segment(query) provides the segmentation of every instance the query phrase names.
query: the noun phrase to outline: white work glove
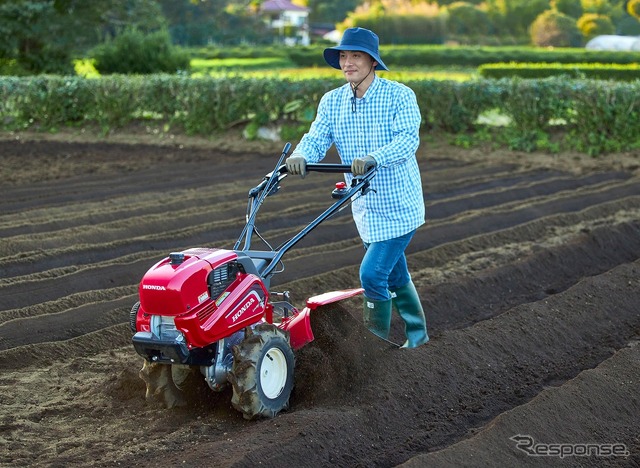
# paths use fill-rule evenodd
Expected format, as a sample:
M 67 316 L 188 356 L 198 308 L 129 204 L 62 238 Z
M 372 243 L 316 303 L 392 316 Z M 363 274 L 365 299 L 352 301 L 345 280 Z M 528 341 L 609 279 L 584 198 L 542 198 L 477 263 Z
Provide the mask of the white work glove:
M 299 155 L 294 154 L 287 158 L 285 162 L 288 173 L 292 175 L 300 175 L 303 179 L 306 175 L 306 161 L 304 157 Z
M 361 158 L 355 158 L 352 163 L 351 168 L 351 172 L 356 176 L 365 174 L 371 169 L 377 165 L 376 160 L 372 156 L 368 155 Z

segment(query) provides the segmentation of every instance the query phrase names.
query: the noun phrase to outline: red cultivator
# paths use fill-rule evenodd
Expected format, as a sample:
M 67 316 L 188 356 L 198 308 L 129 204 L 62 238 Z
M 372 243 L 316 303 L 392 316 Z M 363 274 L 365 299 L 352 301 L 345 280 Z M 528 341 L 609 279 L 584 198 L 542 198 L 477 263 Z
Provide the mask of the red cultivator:
M 332 194 L 335 201 L 321 214 L 294 236 L 275 249 L 251 250 L 251 242 L 254 234 L 264 240 L 255 227 L 256 215 L 265 198 L 276 193 L 287 174 L 283 161 L 291 146 L 287 143 L 274 170 L 249 192 L 246 223 L 233 249 L 195 248 L 172 253 L 148 270 L 138 287 L 140 300 L 131 309 L 131 325 L 135 350 L 146 360 L 140 374 L 147 384 L 147 397 L 160 397 L 169 408 L 182 402 L 181 388 L 192 369 L 198 369 L 211 389 L 219 391 L 231 383 L 233 391 L 232 404 L 248 419 L 259 417 L 272 417 L 287 407 L 293 386 L 294 352 L 314 339 L 310 324 L 310 313 L 318 307 L 360 294 L 362 289 L 351 289 L 322 294 L 308 299 L 304 308 L 299 310 L 289 303 L 289 292 L 270 292 L 270 281 L 284 254 L 319 224 L 350 203 L 352 198 L 365 195 L 370 189 L 369 182 L 375 175 L 375 169 L 360 177 L 353 178 L 350 188 L 340 182 Z M 308 172 L 350 173 L 350 166 L 338 164 L 307 164 Z

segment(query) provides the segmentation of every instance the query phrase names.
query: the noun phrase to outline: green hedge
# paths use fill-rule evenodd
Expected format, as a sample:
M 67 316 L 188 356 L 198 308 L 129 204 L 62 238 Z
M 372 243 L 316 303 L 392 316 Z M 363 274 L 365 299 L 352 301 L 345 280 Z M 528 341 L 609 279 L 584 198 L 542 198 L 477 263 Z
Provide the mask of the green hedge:
M 49 76 L 27 77 L 0 77 L 0 124 L 5 129 L 29 129 L 51 130 L 66 125 L 100 125 L 106 132 L 145 119 L 191 134 L 208 135 L 223 132 L 239 124 L 288 123 L 303 131 L 308 124 L 322 95 L 327 91 L 344 83 L 342 79 L 283 80 L 275 79 L 210 78 L 195 79 L 184 76 L 156 75 L 142 77 L 114 75 L 97 79 Z M 573 80 L 562 77 L 545 79 L 472 80 L 464 82 L 425 80 L 406 81 L 415 92 L 424 119 L 423 128 L 459 136 L 486 135 L 488 131 L 495 142 L 520 150 L 553 149 L 552 139 L 560 129 L 564 136 L 563 144 L 591 155 L 640 147 L 640 136 L 637 131 L 640 118 L 640 81 L 629 82 Z M 478 118 L 488 113 L 497 113 L 507 118 L 509 124 L 503 128 L 484 124 Z
M 631 64 L 638 62 L 638 52 L 613 51 L 598 51 L 575 48 L 567 48 L 549 49 L 530 47 L 490 47 L 419 45 L 411 45 L 399 46 L 380 46 L 381 59 L 390 67 L 447 66 L 477 67 L 484 64 L 495 63 L 523 62 L 532 63 L 608 63 Z M 314 46 L 287 49 L 288 56 L 296 65 L 304 67 L 315 66 L 326 66 L 323 57 L 323 51 L 325 47 Z
M 609 80 L 630 81 L 640 79 L 640 63 L 630 64 L 573 63 L 569 64 L 551 63 L 499 63 L 497 64 L 486 64 L 479 67 L 478 71 L 481 77 L 495 79 L 515 77 L 528 78 L 545 78 L 553 76 L 567 76 L 571 78 L 584 78 Z
M 273 57 L 286 58 L 288 47 L 266 46 L 261 47 L 247 46 L 226 47 L 206 46 L 201 47 L 187 47 L 183 48 L 190 58 L 209 59 L 224 59 L 229 58 L 233 59 L 242 58 L 268 58 Z

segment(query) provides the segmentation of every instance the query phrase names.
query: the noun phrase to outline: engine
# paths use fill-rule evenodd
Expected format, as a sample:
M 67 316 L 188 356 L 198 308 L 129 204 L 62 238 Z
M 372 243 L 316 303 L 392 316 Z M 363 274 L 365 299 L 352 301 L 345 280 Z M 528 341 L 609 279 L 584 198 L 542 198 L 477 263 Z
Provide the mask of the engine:
M 216 358 L 217 342 L 263 319 L 267 305 L 268 292 L 257 272 L 253 261 L 242 254 L 229 250 L 200 248 L 173 253 L 156 264 L 145 274 L 139 286 L 140 303 L 135 306 L 135 333 L 133 343 L 137 353 L 151 362 L 197 365 L 210 365 Z

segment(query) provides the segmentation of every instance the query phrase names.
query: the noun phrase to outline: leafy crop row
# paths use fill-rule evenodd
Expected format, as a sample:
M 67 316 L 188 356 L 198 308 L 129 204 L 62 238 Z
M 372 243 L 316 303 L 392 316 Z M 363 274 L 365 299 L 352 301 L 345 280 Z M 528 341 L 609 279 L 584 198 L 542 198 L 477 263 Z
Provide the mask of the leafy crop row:
M 0 125 L 6 129 L 27 129 L 54 130 L 63 126 L 98 125 L 106 132 L 146 119 L 192 134 L 205 135 L 220 134 L 239 124 L 251 129 L 266 124 L 280 125 L 283 139 L 298 137 L 306 129 L 324 92 L 344 83 L 343 79 L 313 79 L 303 80 L 243 78 L 238 77 L 194 79 L 186 76 L 156 75 L 142 77 L 113 75 L 94 80 L 75 77 L 40 76 L 31 78 L 0 77 Z M 594 155 L 640 147 L 640 135 L 637 130 L 640 119 L 640 81 L 624 82 L 555 78 L 529 80 L 517 79 L 454 81 L 426 80 L 405 81 L 416 93 L 423 117 L 423 130 L 445 132 L 463 141 L 476 135 L 486 136 L 519 150 L 554 149 L 553 138 L 561 131 L 565 144 L 576 150 Z M 497 129 L 485 123 L 482 117 L 488 113 L 499 114 L 509 123 Z
M 623 64 L 577 63 L 571 64 L 551 63 L 499 63 L 495 64 L 487 64 L 479 66 L 479 75 L 485 78 L 492 78 L 496 79 L 515 76 L 523 78 L 544 78 L 552 76 L 560 76 L 564 75 L 573 78 L 607 79 L 632 81 L 640 79 L 640 64 L 636 63 L 630 64 Z

